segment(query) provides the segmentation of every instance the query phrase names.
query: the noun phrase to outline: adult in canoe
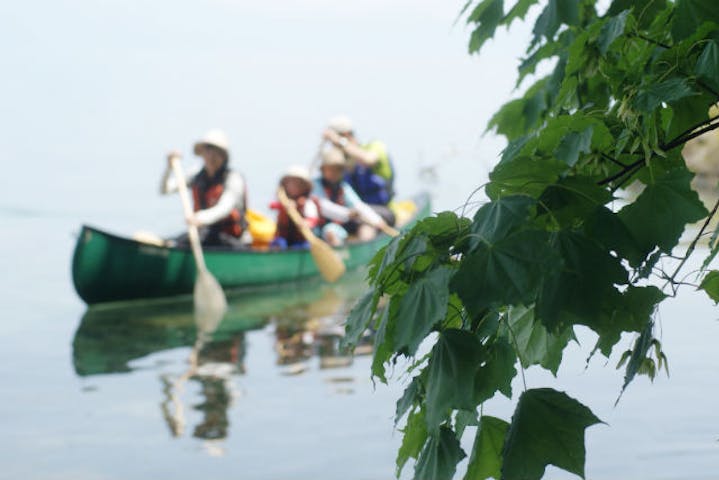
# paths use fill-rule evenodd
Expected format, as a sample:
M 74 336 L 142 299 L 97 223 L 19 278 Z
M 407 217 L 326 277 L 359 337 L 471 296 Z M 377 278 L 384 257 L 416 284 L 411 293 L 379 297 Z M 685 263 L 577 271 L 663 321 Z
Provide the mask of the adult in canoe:
M 349 160 L 345 178 L 358 195 L 362 201 L 370 205 L 385 221 L 389 225 L 394 225 L 396 220 L 395 216 L 389 205 L 394 195 L 393 189 L 395 173 L 385 142 L 375 140 L 362 145 L 355 136 L 353 124 L 350 118 L 345 115 L 338 115 L 329 119 L 328 126 L 322 134 L 323 139 L 330 142 L 344 153 Z
M 191 189 L 194 205 L 194 212 L 186 217 L 187 222 L 198 227 L 202 244 L 206 246 L 226 246 L 236 248 L 242 248 L 251 242 L 246 220 L 247 198 L 245 181 L 241 175 L 229 167 L 229 144 L 226 134 L 220 130 L 210 130 L 194 146 L 194 153 L 203 159 L 203 165 L 189 171 L 187 182 Z M 178 185 L 170 166 L 173 158 L 182 158 L 176 149 L 167 154 L 167 167 L 162 177 L 160 188 L 161 194 L 175 193 L 178 189 Z M 187 235 L 183 235 L 174 240 L 179 246 L 187 245 Z
M 321 156 L 322 160 L 320 170 L 321 176 L 314 180 L 313 194 L 319 203 L 320 211 L 320 223 L 321 235 L 330 245 L 339 246 L 343 244 L 349 235 L 355 235 L 359 241 L 369 241 L 376 236 L 378 228 L 387 227 L 386 222 L 370 206 L 363 202 L 355 191 L 344 179 L 347 162 L 345 155 L 340 149 L 331 147 L 322 151 Z

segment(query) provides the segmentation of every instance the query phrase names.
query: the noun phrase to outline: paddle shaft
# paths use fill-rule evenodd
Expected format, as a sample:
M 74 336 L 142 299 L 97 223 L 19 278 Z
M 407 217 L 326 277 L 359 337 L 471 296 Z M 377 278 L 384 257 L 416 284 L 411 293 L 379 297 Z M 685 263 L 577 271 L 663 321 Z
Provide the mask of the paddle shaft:
M 192 207 L 190 201 L 188 189 L 184 173 L 178 156 L 171 159 L 171 166 L 177 181 L 178 186 L 178 190 L 181 200 L 185 217 L 190 217 L 193 213 Z M 201 247 L 198 230 L 196 226 L 188 223 L 188 236 L 198 272 L 208 272 Z
M 287 196 L 283 188 L 280 188 L 277 193 L 280 202 L 287 212 L 292 221 L 300 230 L 303 236 L 311 243 L 314 241 L 319 240 L 306 224 L 303 218 Z

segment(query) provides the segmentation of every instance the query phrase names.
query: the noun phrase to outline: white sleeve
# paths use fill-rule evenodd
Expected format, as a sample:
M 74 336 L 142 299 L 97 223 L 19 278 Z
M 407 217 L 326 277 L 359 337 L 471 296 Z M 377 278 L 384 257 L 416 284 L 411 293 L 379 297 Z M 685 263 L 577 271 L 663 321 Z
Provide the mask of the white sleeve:
M 343 223 L 349 221 L 350 215 L 350 209 L 344 206 L 335 203 L 325 198 L 319 198 L 321 216 L 332 221 Z
M 319 214 L 316 203 L 309 198 L 305 203 L 303 210 L 303 214 L 304 218 L 309 219 L 319 219 Z
M 168 164 L 163 173 L 160 184 L 160 192 L 162 195 L 178 192 L 178 184 L 171 168 Z M 197 174 L 202 170 L 202 166 L 196 165 L 187 171 L 186 176 L 186 183 L 189 185 Z
M 217 203 L 212 207 L 195 212 L 195 217 L 201 225 L 209 225 L 217 222 L 230 214 L 235 207 L 242 207 L 244 192 L 244 184 L 240 175 L 232 172 L 227 176 L 225 183 L 224 190 Z
M 380 215 L 373 210 L 369 205 L 365 203 L 360 201 L 353 206 L 357 210 L 362 221 L 374 227 L 378 227 L 383 221 Z

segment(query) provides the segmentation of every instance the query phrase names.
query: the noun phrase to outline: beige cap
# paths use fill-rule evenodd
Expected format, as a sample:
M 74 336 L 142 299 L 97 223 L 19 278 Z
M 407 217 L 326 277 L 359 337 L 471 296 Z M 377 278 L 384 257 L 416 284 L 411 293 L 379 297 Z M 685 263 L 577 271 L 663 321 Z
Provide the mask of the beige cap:
M 209 131 L 199 140 L 194 144 L 194 154 L 199 155 L 203 146 L 208 145 L 221 149 L 227 154 L 229 154 L 229 143 L 226 135 L 224 131 L 218 129 L 214 129 Z
M 328 123 L 328 128 L 329 128 L 340 134 L 345 134 L 349 133 L 353 131 L 353 127 L 351 119 L 347 116 L 342 114 L 341 115 L 337 115 L 331 118 Z
M 290 166 L 284 173 L 282 179 L 283 180 L 287 178 L 296 178 L 305 181 L 308 185 L 312 184 L 311 178 L 308 169 L 302 166 Z
M 321 154 L 321 166 L 341 166 L 346 167 L 347 165 L 346 159 L 344 153 L 339 149 L 333 146 L 328 148 L 324 149 Z

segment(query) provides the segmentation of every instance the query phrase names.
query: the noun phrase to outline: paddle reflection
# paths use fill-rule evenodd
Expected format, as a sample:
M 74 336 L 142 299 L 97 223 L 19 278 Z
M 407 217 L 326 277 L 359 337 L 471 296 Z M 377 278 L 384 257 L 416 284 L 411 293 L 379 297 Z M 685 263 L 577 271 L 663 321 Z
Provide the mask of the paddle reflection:
M 318 359 L 319 369 L 349 366 L 353 358 L 340 350 L 339 345 L 347 312 L 365 289 L 363 272 L 358 272 L 331 286 L 319 282 L 276 289 L 267 289 L 229 296 L 229 307 L 224 316 L 196 317 L 193 313 L 192 300 L 159 302 L 111 308 L 91 308 L 84 314 L 73 340 L 73 365 L 78 376 L 84 377 L 102 374 L 130 373 L 136 370 L 159 370 L 160 410 L 172 437 L 192 436 L 201 440 L 210 455 L 223 455 L 223 441 L 230 433 L 229 410 L 242 395 L 237 380 L 248 371 L 252 371 L 252 357 L 248 358 L 247 353 L 251 343 L 262 345 L 268 338 L 261 335 L 248 336 L 248 332 L 263 329 L 273 340 L 276 363 L 282 375 L 295 375 L 310 370 L 313 359 Z M 147 359 L 150 355 L 188 347 L 189 351 L 178 366 L 177 360 Z M 357 351 L 363 353 L 371 352 L 371 343 L 368 337 Z

